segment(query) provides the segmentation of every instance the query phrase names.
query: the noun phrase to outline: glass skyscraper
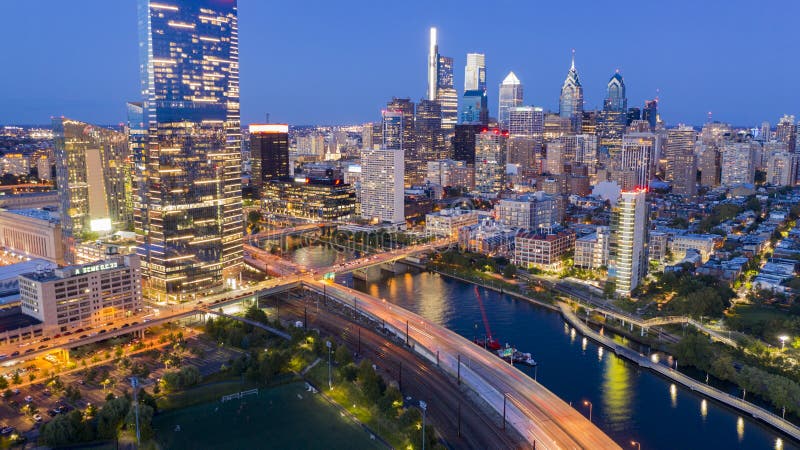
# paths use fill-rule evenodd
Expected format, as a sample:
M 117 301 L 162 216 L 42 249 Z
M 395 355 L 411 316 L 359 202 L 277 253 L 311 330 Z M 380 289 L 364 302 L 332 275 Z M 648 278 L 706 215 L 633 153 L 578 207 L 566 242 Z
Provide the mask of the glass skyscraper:
M 128 229 L 131 213 L 127 207 L 130 190 L 130 172 L 128 143 L 124 133 L 63 117 L 53 119 L 53 124 L 57 181 L 61 211 L 62 230 L 65 247 L 65 260 L 70 264 L 75 262 L 75 245 L 93 233 L 104 233 Z
M 147 291 L 161 299 L 180 301 L 190 295 L 212 291 L 234 281 L 242 268 L 242 248 L 241 139 L 239 103 L 238 21 L 236 0 L 139 0 L 140 65 L 142 85 L 144 122 L 147 129 L 146 147 L 136 165 L 139 170 L 136 202 L 140 208 L 135 225 L 139 240 Z
M 571 66 L 563 85 L 561 91 L 559 107 L 559 115 L 563 118 L 569 118 L 573 131 L 577 132 L 581 130 L 581 125 L 583 109 L 583 89 L 575 66 L 574 51 L 573 54 Z
M 508 118 L 509 109 L 515 107 L 522 106 L 523 100 L 523 87 L 521 82 L 513 72 L 509 73 L 500 85 L 499 94 L 499 98 L 498 121 L 500 126 L 504 128 L 508 126 Z
M 625 84 L 621 74 L 617 71 L 610 79 L 607 86 L 607 96 L 604 102 L 604 106 L 600 116 L 600 120 L 598 126 L 598 132 L 601 146 L 607 149 L 611 155 L 618 153 L 621 147 L 621 140 L 627 124 L 627 102 Z

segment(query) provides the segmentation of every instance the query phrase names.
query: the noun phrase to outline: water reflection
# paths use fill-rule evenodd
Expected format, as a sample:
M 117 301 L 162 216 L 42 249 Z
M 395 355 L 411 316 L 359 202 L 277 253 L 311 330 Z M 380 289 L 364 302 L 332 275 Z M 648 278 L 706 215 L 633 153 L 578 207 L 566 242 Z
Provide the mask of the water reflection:
M 588 341 L 588 340 L 585 336 L 582 340 L 581 347 L 583 352 L 585 353 L 587 347 Z
M 576 338 L 576 331 L 573 327 L 570 331 L 570 343 L 574 343 L 574 342 Z
M 602 397 L 603 414 L 609 426 L 617 430 L 622 431 L 626 428 L 631 419 L 632 411 L 632 402 L 634 402 L 637 394 L 635 390 L 631 389 L 631 368 L 626 365 L 624 361 L 619 358 L 606 358 L 603 368 Z
M 671 402 L 671 406 L 674 408 L 678 407 L 677 406 L 677 388 L 675 384 L 671 384 L 669 390 Z
M 742 443 L 744 436 L 744 420 L 742 417 L 738 417 L 737 421 L 736 426 L 738 441 Z
M 604 348 L 600 346 L 598 348 L 598 361 L 602 361 L 604 352 Z
M 700 408 L 701 412 L 701 416 L 705 422 L 708 413 L 707 404 L 707 400 L 704 398 L 701 402 Z
M 775 450 L 783 450 L 783 442 L 781 438 L 777 438 L 775 442 Z

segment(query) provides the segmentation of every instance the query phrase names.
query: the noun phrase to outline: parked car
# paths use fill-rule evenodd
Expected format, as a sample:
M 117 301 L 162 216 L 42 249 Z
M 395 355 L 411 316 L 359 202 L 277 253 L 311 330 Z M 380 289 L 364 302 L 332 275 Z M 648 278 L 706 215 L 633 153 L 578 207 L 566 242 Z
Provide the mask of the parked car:
M 24 398 L 24 399 L 26 403 L 31 403 L 33 400 L 32 396 L 29 395 Z
M 41 422 L 43 418 L 42 417 L 41 415 L 37 413 L 37 414 L 34 415 L 33 418 L 37 423 Z

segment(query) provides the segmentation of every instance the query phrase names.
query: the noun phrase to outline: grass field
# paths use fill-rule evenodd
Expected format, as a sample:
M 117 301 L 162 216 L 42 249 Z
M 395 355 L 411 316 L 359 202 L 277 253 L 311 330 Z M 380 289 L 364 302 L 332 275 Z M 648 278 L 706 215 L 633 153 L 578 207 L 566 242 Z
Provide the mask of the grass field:
M 157 415 L 152 423 L 162 448 L 177 449 L 349 449 L 381 448 L 378 443 L 357 425 L 340 415 L 339 411 L 318 395 L 307 392 L 303 383 L 294 383 L 259 391 L 259 395 L 221 403 L 219 399 L 194 406 L 170 411 Z

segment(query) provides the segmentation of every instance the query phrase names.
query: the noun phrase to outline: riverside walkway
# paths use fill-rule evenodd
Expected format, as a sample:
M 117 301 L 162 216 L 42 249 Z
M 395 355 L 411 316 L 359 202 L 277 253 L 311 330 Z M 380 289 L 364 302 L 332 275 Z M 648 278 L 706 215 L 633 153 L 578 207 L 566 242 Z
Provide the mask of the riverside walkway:
M 792 423 L 767 410 L 727 393 L 700 382 L 666 366 L 654 362 L 645 356 L 594 331 L 577 317 L 570 306 L 564 302 L 560 302 L 559 307 L 564 318 L 583 335 L 610 349 L 617 355 L 636 363 L 640 366 L 649 369 L 690 389 L 750 415 L 755 418 L 761 420 L 800 442 L 800 428 Z

